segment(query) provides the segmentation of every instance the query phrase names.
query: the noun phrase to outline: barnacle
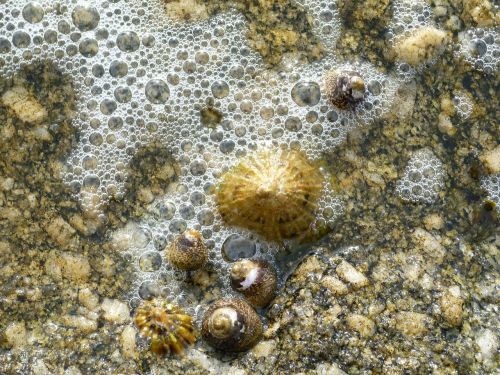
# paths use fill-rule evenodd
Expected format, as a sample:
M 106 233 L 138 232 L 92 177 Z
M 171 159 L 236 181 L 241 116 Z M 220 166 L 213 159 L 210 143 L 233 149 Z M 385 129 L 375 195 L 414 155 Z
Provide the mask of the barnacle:
M 137 310 L 134 319 L 134 321 L 142 336 L 151 338 L 151 350 L 157 354 L 169 354 L 173 352 L 176 354 L 181 354 L 186 346 L 194 344 L 196 340 L 196 336 L 192 322 L 192 317 L 186 313 L 179 307 L 162 298 L 158 298 L 153 300 L 144 302 Z
M 264 149 L 246 157 L 223 176 L 217 191 L 217 202 L 218 208 L 226 224 L 244 227 L 254 231 L 273 241 L 278 241 L 299 236 L 307 233 L 314 220 L 317 203 L 322 194 L 324 178 L 319 168 L 307 159 L 303 153 L 293 150 Z

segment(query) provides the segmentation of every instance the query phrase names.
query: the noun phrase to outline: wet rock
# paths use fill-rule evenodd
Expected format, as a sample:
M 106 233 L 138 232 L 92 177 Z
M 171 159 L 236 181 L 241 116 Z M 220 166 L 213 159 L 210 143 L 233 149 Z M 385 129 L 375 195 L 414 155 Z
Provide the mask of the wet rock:
M 408 311 L 397 313 L 395 317 L 396 324 L 395 325 L 396 329 L 405 335 L 410 336 L 422 336 L 428 332 L 428 327 L 431 321 L 429 316 L 425 314 Z
M 91 272 L 90 265 L 88 259 L 80 255 L 62 252 L 52 251 L 45 264 L 45 271 L 56 280 L 61 280 L 63 277 L 77 283 L 83 284 L 89 279 Z
M 372 320 L 367 317 L 363 315 L 357 314 L 352 314 L 346 317 L 346 321 L 349 328 L 357 332 L 364 337 L 369 337 L 373 335 L 376 329 L 375 324 Z
M 27 345 L 27 333 L 24 322 L 14 322 L 7 326 L 5 333 L 5 337 L 8 343 L 12 348 L 19 349 L 26 345 Z
M 2 99 L 3 104 L 12 110 L 17 117 L 22 121 L 29 123 L 36 124 L 41 122 L 47 118 L 48 114 L 46 109 L 31 95 L 27 89 L 21 86 L 15 86 L 3 94 Z

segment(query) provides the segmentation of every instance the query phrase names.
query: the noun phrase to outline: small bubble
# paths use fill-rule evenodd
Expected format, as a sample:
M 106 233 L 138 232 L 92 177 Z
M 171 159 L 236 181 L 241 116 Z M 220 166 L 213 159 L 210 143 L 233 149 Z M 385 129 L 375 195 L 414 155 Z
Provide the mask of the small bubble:
M 56 43 L 58 38 L 57 35 L 57 31 L 49 29 L 50 30 L 45 31 L 44 35 L 44 39 L 47 43 L 52 44 Z
M 95 77 L 99 78 L 103 76 L 105 72 L 103 65 L 97 64 L 92 67 L 92 73 Z
M 124 86 L 119 86 L 115 89 L 114 93 L 115 99 L 120 103 L 125 103 L 130 101 L 132 97 L 132 93 L 130 89 L 128 87 Z
M 160 295 L 161 293 L 160 287 L 155 282 L 149 281 L 145 281 L 140 285 L 138 293 L 140 297 L 144 300 L 150 300 Z
M 162 263 L 162 259 L 161 255 L 157 252 L 151 251 L 152 252 L 147 252 L 140 257 L 139 261 L 139 265 L 140 269 L 144 272 L 152 272 L 156 271 L 160 268 Z
M 100 109 L 102 113 L 106 115 L 110 115 L 117 109 L 117 105 L 116 102 L 110 99 L 105 99 L 101 102 L 100 107 Z
M 117 38 L 117 45 L 120 50 L 124 52 L 134 52 L 138 50 L 140 46 L 140 41 L 138 35 L 134 32 L 130 31 L 128 32 L 124 32 L 119 34 Z
M 486 43 L 482 40 L 474 40 L 472 44 L 472 51 L 473 55 L 478 56 L 484 56 L 487 52 L 487 47 Z
M 31 2 L 24 7 L 22 13 L 24 19 L 30 23 L 34 24 L 39 22 L 43 19 L 44 15 L 44 11 L 42 6 L 39 3 L 35 2 Z
M 157 79 L 153 79 L 148 82 L 145 89 L 146 98 L 152 103 L 156 104 L 160 104 L 164 103 L 169 99 L 170 93 L 168 86 L 163 80 Z
M 200 211 L 197 216 L 198 222 L 202 225 L 209 226 L 207 225 L 212 225 L 214 221 L 214 214 L 209 209 L 205 209 L 201 211 Z
M 109 72 L 112 77 L 116 78 L 120 78 L 126 76 L 128 73 L 128 66 L 125 62 L 117 60 L 114 60 L 110 65 Z
M 99 133 L 92 133 L 89 137 L 89 141 L 92 145 L 96 146 L 100 146 L 103 142 L 103 138 L 101 134 Z
M 190 200 L 193 205 L 198 206 L 199 206 L 205 203 L 205 197 L 203 193 L 195 191 L 190 196 Z
M 296 104 L 302 107 L 307 106 L 314 106 L 319 103 L 321 96 L 320 88 L 318 84 L 314 82 L 298 82 L 292 89 L 291 94 L 292 98 Z
M 255 242 L 248 239 L 237 234 L 232 234 L 226 238 L 221 248 L 223 257 L 226 261 L 231 262 L 237 261 L 238 259 L 245 258 L 250 258 L 254 256 L 256 252 L 256 246 Z
M 120 117 L 112 116 L 108 121 L 108 126 L 111 130 L 115 131 L 122 128 L 123 126 L 123 119 Z
M 100 21 L 100 17 L 99 13 L 97 9 L 93 7 L 87 7 L 79 5 L 75 7 L 72 13 L 72 20 L 75 26 L 81 31 L 89 31 L 95 29 Z
M 296 132 L 302 129 L 302 124 L 299 118 L 294 116 L 287 118 L 285 122 L 285 128 L 290 131 Z
M 368 84 L 368 90 L 372 95 L 377 96 L 381 94 L 382 90 L 382 85 L 377 81 L 370 81 Z
M 98 50 L 99 50 L 97 41 L 95 39 L 87 38 L 80 43 L 79 48 L 80 53 L 85 57 L 91 57 L 95 56 L 98 52 Z
M 207 166 L 205 162 L 201 160 L 196 160 L 192 162 L 190 166 L 190 170 L 191 174 L 195 176 L 199 176 L 203 175 L 206 171 L 207 170 Z
M 180 219 L 175 219 L 170 223 L 169 228 L 170 232 L 175 233 L 181 233 L 185 231 L 187 227 L 187 225 L 185 221 Z
M 173 218 L 176 211 L 176 209 L 175 205 L 171 202 L 158 202 L 155 206 L 153 212 L 154 216 L 158 219 L 162 219 L 169 220 Z
M 31 38 L 29 34 L 23 31 L 17 31 L 13 34 L 12 41 L 13 45 L 17 47 L 18 48 L 26 48 L 30 45 L 31 41 Z
M 67 22 L 65 20 L 61 20 L 58 24 L 58 31 L 63 34 L 69 34 L 71 30 L 71 25 Z
M 211 88 L 212 94 L 213 94 L 215 98 L 221 99 L 227 97 L 229 94 L 229 87 L 226 82 L 222 81 L 217 81 L 212 84 Z
M 5 38 L 0 38 L 0 53 L 2 53 L 2 54 L 10 52 L 11 48 L 11 42 Z
M 225 140 L 220 143 L 219 148 L 222 153 L 227 154 L 231 153 L 235 148 L 235 144 L 234 141 L 230 140 Z
M 91 174 L 85 177 L 83 181 L 83 186 L 86 188 L 90 188 L 90 189 L 94 188 L 98 188 L 100 185 L 100 180 L 98 176 Z
M 142 42 L 145 47 L 154 47 L 155 43 L 155 39 L 154 36 L 150 35 L 144 35 L 142 39 Z

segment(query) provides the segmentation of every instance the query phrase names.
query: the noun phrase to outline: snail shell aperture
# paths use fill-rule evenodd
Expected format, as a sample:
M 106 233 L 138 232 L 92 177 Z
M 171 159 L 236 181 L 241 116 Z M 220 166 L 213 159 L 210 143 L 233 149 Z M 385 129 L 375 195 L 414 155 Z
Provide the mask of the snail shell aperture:
M 257 307 L 265 307 L 274 298 L 277 286 L 277 275 L 272 265 L 266 261 L 260 260 L 243 259 L 233 264 L 230 274 L 231 284 L 233 289 L 243 294 L 250 303 Z
M 202 323 L 202 336 L 213 347 L 220 350 L 238 352 L 248 350 L 257 343 L 262 334 L 263 328 L 260 318 L 252 307 L 246 301 L 239 299 L 222 299 L 211 305 L 205 313 Z
M 187 230 L 172 241 L 168 246 L 166 250 L 167 252 L 167 257 L 171 264 L 177 268 L 183 270 L 195 270 L 204 266 L 208 258 L 208 250 L 200 233 L 195 230 Z

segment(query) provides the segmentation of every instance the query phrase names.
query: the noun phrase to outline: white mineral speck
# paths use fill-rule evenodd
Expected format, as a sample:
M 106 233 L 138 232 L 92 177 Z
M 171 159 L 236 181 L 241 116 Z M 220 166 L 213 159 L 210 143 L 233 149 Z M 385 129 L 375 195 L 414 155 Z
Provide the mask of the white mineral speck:
M 136 330 L 131 326 L 126 326 L 122 332 L 120 339 L 121 343 L 122 353 L 124 357 L 133 359 L 137 357 L 136 344 Z
M 347 375 L 347 373 L 346 373 L 340 369 L 336 363 L 327 364 L 325 363 L 320 363 L 316 368 L 316 374 L 319 375 Z
M 500 145 L 495 148 L 484 153 L 480 156 L 480 159 L 488 172 L 488 173 L 493 174 L 499 174 L 500 172 Z
M 97 328 L 97 322 L 82 316 L 78 315 L 66 315 L 61 318 L 61 322 L 66 326 L 74 328 L 83 333 L 89 333 L 94 332 Z
M 476 343 L 480 350 L 479 359 L 485 362 L 491 360 L 494 355 L 498 349 L 498 340 L 496 334 L 492 331 L 488 329 L 480 331 L 476 338 Z
M 79 290 L 78 297 L 79 302 L 85 307 L 89 310 L 94 310 L 98 307 L 99 300 L 98 296 L 92 292 L 89 288 L 86 288 Z
M 355 287 L 359 288 L 367 286 L 369 283 L 368 279 L 360 272 L 349 263 L 343 260 L 336 268 L 336 272 L 342 280 L 351 284 Z
M 109 321 L 115 323 L 122 324 L 126 322 L 126 321 L 130 319 L 130 312 L 128 306 L 123 302 L 116 300 L 105 298 L 101 306 L 101 307 L 104 312 L 104 318 Z
M 343 283 L 340 279 L 334 276 L 327 275 L 322 278 L 321 282 L 322 286 L 329 290 L 332 294 L 336 296 L 340 296 L 344 295 L 348 293 L 348 289 L 347 285 Z
M 268 359 L 268 357 L 272 355 L 272 354 L 276 348 L 276 341 L 274 340 L 266 340 L 260 342 L 252 349 L 252 353 L 258 358 L 259 358 L 263 357 Z

